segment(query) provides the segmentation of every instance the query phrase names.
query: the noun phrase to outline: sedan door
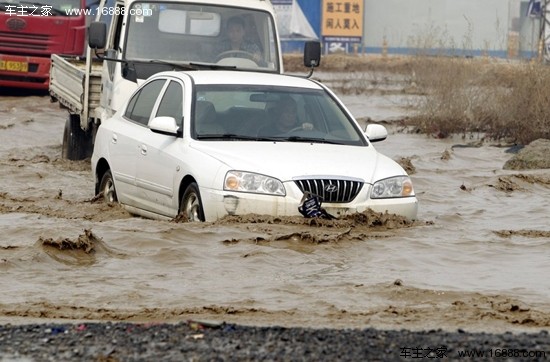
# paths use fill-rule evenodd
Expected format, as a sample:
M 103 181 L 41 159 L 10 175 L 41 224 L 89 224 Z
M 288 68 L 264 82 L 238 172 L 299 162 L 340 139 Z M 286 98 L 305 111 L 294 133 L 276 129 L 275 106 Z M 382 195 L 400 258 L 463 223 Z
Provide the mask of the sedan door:
M 109 161 L 114 180 L 118 198 L 121 203 L 136 207 L 141 207 L 137 194 L 136 185 L 136 172 L 141 155 L 140 148 L 140 141 L 143 137 L 144 130 L 148 130 L 147 125 L 158 96 L 164 85 L 167 80 L 163 79 L 150 82 L 138 90 L 129 101 L 123 116 L 115 115 L 117 122 L 106 123 L 110 133 L 109 154 Z
M 179 181 L 183 176 L 179 156 L 183 141 L 182 137 L 183 121 L 183 84 L 172 79 L 159 98 L 158 105 L 154 117 L 173 117 L 178 125 L 180 133 L 176 136 L 156 133 L 148 129 L 144 132 L 140 144 L 141 156 L 138 161 L 136 181 L 140 200 L 146 205 L 146 209 L 155 213 L 170 217 L 176 217 L 178 210 L 178 202 Z

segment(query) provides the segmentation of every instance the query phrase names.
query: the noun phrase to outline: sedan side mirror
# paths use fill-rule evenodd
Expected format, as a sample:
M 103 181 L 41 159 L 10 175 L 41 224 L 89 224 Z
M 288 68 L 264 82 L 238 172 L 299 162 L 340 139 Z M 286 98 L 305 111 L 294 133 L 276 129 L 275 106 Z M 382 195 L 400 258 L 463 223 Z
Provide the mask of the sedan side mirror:
M 388 134 L 386 127 L 382 125 L 378 124 L 369 124 L 366 128 L 365 133 L 368 138 L 370 142 L 377 142 L 385 140 L 387 138 Z
M 179 128 L 174 117 L 160 116 L 161 117 L 156 117 L 151 120 L 148 125 L 152 132 L 158 133 L 170 136 L 177 136 L 178 134 Z

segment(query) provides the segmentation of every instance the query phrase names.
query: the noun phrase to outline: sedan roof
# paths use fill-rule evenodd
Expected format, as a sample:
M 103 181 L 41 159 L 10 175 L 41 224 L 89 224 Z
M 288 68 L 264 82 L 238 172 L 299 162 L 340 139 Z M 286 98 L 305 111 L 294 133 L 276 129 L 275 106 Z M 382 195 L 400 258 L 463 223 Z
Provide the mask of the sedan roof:
M 156 74 L 154 77 L 165 76 L 171 76 L 183 79 L 186 75 L 191 78 L 195 84 L 199 85 L 210 84 L 261 85 L 286 86 L 316 89 L 322 89 L 317 83 L 304 77 L 288 75 L 284 75 L 268 73 L 216 70 L 203 70 L 199 71 L 169 71 Z

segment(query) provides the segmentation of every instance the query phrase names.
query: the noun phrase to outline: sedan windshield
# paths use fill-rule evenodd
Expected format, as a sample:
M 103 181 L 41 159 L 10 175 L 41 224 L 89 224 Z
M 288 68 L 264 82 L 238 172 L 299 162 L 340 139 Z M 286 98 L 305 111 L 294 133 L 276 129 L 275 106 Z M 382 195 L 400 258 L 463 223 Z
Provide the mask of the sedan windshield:
M 194 114 L 192 125 L 192 134 L 196 139 L 203 140 L 275 141 L 321 143 L 353 145 L 367 145 L 361 131 L 354 121 L 344 111 L 337 101 L 324 91 L 289 87 L 208 85 L 198 87 L 195 95 Z

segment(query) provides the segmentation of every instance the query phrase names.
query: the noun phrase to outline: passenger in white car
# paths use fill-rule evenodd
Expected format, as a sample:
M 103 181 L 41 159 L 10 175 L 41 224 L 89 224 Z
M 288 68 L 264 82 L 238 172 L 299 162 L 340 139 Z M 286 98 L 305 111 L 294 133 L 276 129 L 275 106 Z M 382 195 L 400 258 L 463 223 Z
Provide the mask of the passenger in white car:
M 223 134 L 224 130 L 220 123 L 217 120 L 217 114 L 216 110 L 214 106 L 211 102 L 205 101 L 197 101 L 195 108 L 195 127 L 197 134 L 202 135 Z

